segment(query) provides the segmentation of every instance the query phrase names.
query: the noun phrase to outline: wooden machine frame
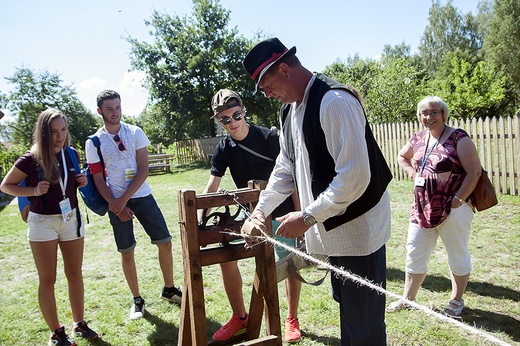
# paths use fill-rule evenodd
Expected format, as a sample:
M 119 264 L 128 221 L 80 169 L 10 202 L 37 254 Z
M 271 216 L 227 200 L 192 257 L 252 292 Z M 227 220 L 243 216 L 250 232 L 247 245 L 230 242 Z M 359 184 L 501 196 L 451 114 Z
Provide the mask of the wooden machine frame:
M 275 257 L 273 247 L 267 242 L 261 242 L 249 249 L 245 248 L 243 243 L 235 244 L 229 242 L 238 238 L 228 233 L 231 231 L 240 233 L 241 222 L 236 222 L 223 214 L 217 225 L 199 227 L 197 213 L 202 209 L 205 213 L 207 209 L 225 206 L 229 211 L 229 206 L 239 203 L 243 205 L 249 205 L 251 211 L 258 200 L 260 192 L 266 185 L 266 181 L 249 181 L 248 188 L 235 190 L 223 193 L 197 194 L 192 190 L 180 190 L 178 196 L 180 230 L 183 256 L 184 273 L 183 296 L 181 307 L 181 316 L 179 330 L 178 345 L 185 346 L 189 345 L 198 346 L 208 344 L 206 321 L 202 267 L 230 261 L 254 257 L 256 266 L 249 311 L 249 321 L 244 343 L 240 341 L 239 345 L 282 345 Z M 265 310 L 265 319 L 266 335 L 260 338 L 263 310 Z M 267 218 L 266 225 L 267 234 L 272 234 L 271 219 Z

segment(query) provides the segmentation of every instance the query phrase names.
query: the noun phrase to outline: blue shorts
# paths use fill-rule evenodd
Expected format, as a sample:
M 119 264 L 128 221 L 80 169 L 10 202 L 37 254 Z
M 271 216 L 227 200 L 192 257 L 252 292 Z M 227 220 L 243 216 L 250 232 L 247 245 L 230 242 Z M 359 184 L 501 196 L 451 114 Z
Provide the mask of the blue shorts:
M 172 238 L 167 227 L 164 217 L 153 196 L 151 194 L 147 196 L 139 198 L 133 198 L 128 201 L 127 206 L 133 211 L 135 216 L 141 224 L 146 232 L 149 236 L 152 244 L 161 244 L 169 242 Z M 133 228 L 133 220 L 122 222 L 117 215 L 109 211 L 109 216 L 113 231 L 118 251 L 122 253 L 127 253 L 133 250 L 136 244 Z

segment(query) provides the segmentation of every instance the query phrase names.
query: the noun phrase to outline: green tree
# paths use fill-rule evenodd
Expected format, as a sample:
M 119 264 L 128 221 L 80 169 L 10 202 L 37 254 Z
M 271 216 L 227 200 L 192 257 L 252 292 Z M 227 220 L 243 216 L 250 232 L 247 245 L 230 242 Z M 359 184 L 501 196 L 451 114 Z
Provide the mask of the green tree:
M 0 139 L 2 140 L 7 139 L 11 137 L 10 134 L 9 128 L 6 124 L 0 123 Z M 1 114 L 0 115 L 0 119 L 2 119 L 6 114 L 2 110 L 2 109 L 6 109 L 6 105 L 8 101 L 7 99 L 7 95 L 6 95 L 0 91 L 0 110 Z
M 432 84 L 432 94 L 438 94 L 449 106 L 453 117 L 466 119 L 476 117 L 491 117 L 499 115 L 504 108 L 506 99 L 505 78 L 498 75 L 496 69 L 491 63 L 484 61 L 478 61 L 462 51 L 449 52 L 441 66 L 437 77 Z
M 483 49 L 485 45 L 485 41 L 489 31 L 489 26 L 490 20 L 493 15 L 493 0 L 481 0 L 478 4 L 478 12 L 476 18 L 475 17 L 476 22 L 476 26 L 479 34 L 483 41 L 482 44 Z
M 379 70 L 379 64 L 376 60 L 370 59 L 361 59 L 357 53 L 354 57 L 348 57 L 345 62 L 339 61 L 339 60 L 328 66 L 324 70 L 324 74 L 342 83 L 354 86 L 359 91 L 365 99 L 372 85 L 372 80 Z
M 429 22 L 425 29 L 419 48 L 421 58 L 429 73 L 434 75 L 441 64 L 446 54 L 457 49 L 461 50 L 473 56 L 477 57 L 482 46 L 482 37 L 479 33 L 479 28 L 477 20 L 471 13 L 463 14 L 453 6 L 450 0 L 443 7 L 439 0 L 435 0 L 432 4 L 429 13 Z
M 388 122 L 415 119 L 416 102 L 424 95 L 426 75 L 414 57 L 409 56 L 409 49 L 403 44 L 395 47 L 385 46 L 385 55 L 378 61 L 369 59 L 363 60 L 356 56 L 348 60 L 346 64 L 337 62 L 327 67 L 324 73 L 343 83 L 352 85 L 360 91 L 364 98 L 364 104 L 369 122 Z
M 5 106 L 7 102 L 7 96 L 3 93 L 0 91 L 0 109 L 6 108 L 5 107 Z
M 259 96 L 254 94 L 254 84 L 246 75 L 242 60 L 253 43 L 239 34 L 236 28 L 228 29 L 230 12 L 222 8 L 217 0 L 193 0 L 193 13 L 191 17 L 172 16 L 154 11 L 151 20 L 144 22 L 154 30 L 149 33 L 154 37 L 153 43 L 141 42 L 128 36 L 127 40 L 131 45 L 131 61 L 133 68 L 146 72 L 145 86 L 149 91 L 152 105 L 145 114 L 151 118 L 154 126 L 161 134 L 159 139 L 167 147 L 176 140 L 215 135 L 215 123 L 210 118 L 212 114 L 210 103 L 212 97 L 219 88 L 234 89 L 242 95 L 250 116 L 265 120 L 272 116 L 276 119 L 278 104 L 262 100 L 262 108 Z
M 382 55 L 387 59 L 397 58 L 401 58 L 410 57 L 410 53 L 411 47 L 403 42 L 402 43 L 394 46 L 388 45 L 388 44 L 384 46 L 383 53 Z
M 372 81 L 372 85 L 366 96 L 367 111 L 371 116 L 371 120 L 379 122 L 397 122 L 415 120 L 416 104 L 424 95 L 426 77 L 424 71 L 418 70 L 411 57 L 402 57 L 404 58 L 383 59 L 380 64 L 378 72 L 374 77 Z
M 484 46 L 486 54 L 486 58 L 497 67 L 501 74 L 507 78 L 508 84 L 508 91 L 511 95 L 510 100 L 514 108 L 518 113 L 520 102 L 520 21 L 520 2 L 517 0 L 494 0 L 493 15 L 489 21 L 488 32 L 485 38 Z
M 64 85 L 59 75 L 50 73 L 45 70 L 37 72 L 29 68 L 17 68 L 13 76 L 5 78 L 16 87 L 6 96 L 7 108 L 16 119 L 6 124 L 9 129 L 8 134 L 13 142 L 29 149 L 32 142 L 32 132 L 39 113 L 50 107 L 58 109 L 65 113 L 69 120 L 69 131 L 72 145 L 77 148 L 83 148 L 86 137 L 95 132 L 99 124 L 96 118 L 78 99 L 75 89 L 71 86 Z
M 171 138 L 172 133 L 165 127 L 166 123 L 162 115 L 161 110 L 158 103 L 154 103 L 152 104 L 148 104 L 140 115 L 137 119 L 137 125 L 141 127 L 146 134 L 149 139 L 151 143 L 159 144 L 160 143 L 172 143 L 176 140 L 172 137 Z

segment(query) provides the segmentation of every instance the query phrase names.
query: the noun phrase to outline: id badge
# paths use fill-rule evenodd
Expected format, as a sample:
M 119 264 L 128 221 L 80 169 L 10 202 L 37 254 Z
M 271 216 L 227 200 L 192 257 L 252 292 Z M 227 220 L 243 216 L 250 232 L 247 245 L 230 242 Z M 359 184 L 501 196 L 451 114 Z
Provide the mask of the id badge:
M 131 168 L 127 168 L 126 170 L 125 168 L 125 179 L 127 187 L 129 187 L 131 183 L 132 183 L 135 176 L 135 169 Z
M 64 222 L 67 223 L 72 219 L 72 211 L 70 202 L 69 198 L 66 198 L 60 202 L 59 203 L 60 208 Z
M 425 183 L 425 178 L 420 176 L 416 176 L 418 177 L 415 177 L 415 186 L 424 187 Z

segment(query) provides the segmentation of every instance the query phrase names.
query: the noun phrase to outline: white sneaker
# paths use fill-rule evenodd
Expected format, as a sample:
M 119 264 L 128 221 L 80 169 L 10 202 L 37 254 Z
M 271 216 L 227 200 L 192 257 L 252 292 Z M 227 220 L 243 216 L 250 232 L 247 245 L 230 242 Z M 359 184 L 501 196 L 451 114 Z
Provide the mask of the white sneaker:
M 139 319 L 144 317 L 145 307 L 145 302 L 143 298 L 139 297 L 135 298 L 130 310 L 130 319 L 135 320 Z

